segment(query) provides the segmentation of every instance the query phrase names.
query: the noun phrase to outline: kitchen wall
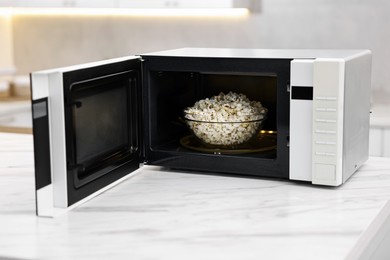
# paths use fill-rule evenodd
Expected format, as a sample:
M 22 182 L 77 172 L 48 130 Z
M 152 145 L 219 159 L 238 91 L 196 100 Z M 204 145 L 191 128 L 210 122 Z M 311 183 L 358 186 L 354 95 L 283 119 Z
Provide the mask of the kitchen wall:
M 7 15 L 3 15 L 5 16 L 0 16 L 0 74 L 1 76 L 1 71 L 5 69 L 12 69 L 14 65 L 13 57 L 12 52 L 13 54 L 12 33 L 12 18 Z
M 373 50 L 373 83 L 372 100 L 377 103 L 386 103 L 390 96 L 390 18 L 390 0 L 373 0 L 369 1 L 359 0 L 260 0 L 260 12 L 245 18 L 172 18 L 92 17 L 49 17 L 17 16 L 13 18 L 15 62 L 20 74 L 27 73 L 34 70 L 66 65 L 152 51 L 189 46 L 198 47 L 274 48 L 367 48 Z

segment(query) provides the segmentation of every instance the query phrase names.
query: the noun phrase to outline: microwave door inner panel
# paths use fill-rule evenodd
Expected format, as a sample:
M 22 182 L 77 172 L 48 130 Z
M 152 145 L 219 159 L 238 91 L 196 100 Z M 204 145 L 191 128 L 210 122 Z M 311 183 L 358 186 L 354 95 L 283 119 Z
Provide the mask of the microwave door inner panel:
M 135 56 L 53 70 L 40 72 L 32 74 L 34 130 L 38 131 L 36 141 L 44 145 L 46 158 L 37 154 L 35 158 L 37 180 L 41 180 L 41 185 L 37 185 L 37 214 L 41 216 L 52 216 L 57 212 L 74 206 L 89 197 L 94 196 L 115 184 L 139 167 L 141 151 L 140 138 L 139 108 L 140 104 L 140 58 Z

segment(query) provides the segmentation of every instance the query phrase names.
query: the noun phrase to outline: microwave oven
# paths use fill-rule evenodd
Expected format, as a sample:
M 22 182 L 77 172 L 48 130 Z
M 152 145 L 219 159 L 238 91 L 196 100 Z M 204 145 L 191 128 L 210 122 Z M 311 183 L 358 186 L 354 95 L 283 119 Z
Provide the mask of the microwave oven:
M 277 178 L 308 182 L 318 185 L 338 186 L 345 182 L 368 158 L 368 149 L 371 72 L 371 52 L 367 50 L 288 50 L 183 48 L 114 59 L 74 66 L 31 73 L 37 216 L 51 216 L 75 206 L 118 183 L 143 165 L 154 165 L 182 170 Z M 249 99 L 260 101 L 268 110 L 268 115 L 263 127 L 253 142 L 240 150 L 223 150 L 204 147 L 193 139 L 187 126 L 181 121 L 183 110 L 201 99 L 229 91 L 245 94 Z

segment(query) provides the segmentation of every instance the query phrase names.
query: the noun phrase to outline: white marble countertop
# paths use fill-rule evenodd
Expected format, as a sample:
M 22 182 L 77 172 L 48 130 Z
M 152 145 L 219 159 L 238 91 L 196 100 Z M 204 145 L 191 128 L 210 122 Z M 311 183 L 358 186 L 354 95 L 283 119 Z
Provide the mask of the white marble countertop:
M 39 218 L 34 215 L 34 180 L 32 135 L 0 134 L 0 259 L 170 259 L 225 259 L 344 259 L 370 235 L 370 228 L 387 207 L 390 196 L 390 158 L 371 158 L 349 181 L 339 188 L 328 188 L 293 182 L 256 178 L 242 178 L 170 171 L 162 170 L 156 167 L 146 167 L 133 177 L 73 210 L 56 218 Z

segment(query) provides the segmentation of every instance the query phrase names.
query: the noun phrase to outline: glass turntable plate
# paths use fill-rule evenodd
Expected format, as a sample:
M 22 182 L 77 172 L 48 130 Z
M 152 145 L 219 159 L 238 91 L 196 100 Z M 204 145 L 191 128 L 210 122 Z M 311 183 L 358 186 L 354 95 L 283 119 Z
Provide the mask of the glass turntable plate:
M 228 148 L 220 147 L 214 147 L 206 145 L 193 135 L 184 136 L 184 137 L 180 139 L 180 144 L 184 147 L 191 150 L 207 153 L 216 154 L 242 154 L 249 153 L 268 152 L 276 149 L 277 142 L 276 141 L 276 134 L 259 134 L 253 138 L 249 141 L 243 144 L 232 147 L 226 147 Z

